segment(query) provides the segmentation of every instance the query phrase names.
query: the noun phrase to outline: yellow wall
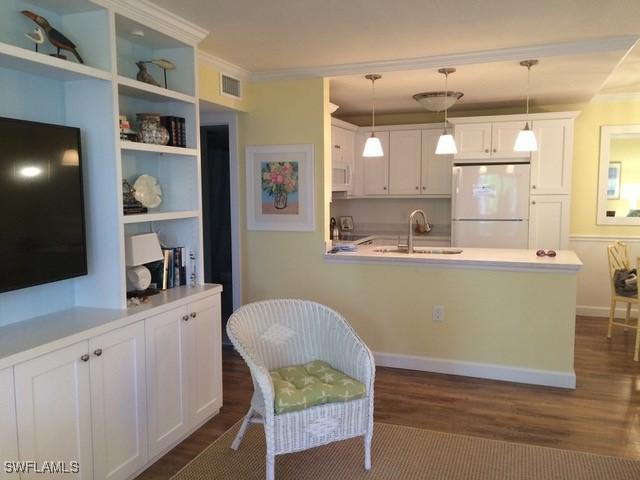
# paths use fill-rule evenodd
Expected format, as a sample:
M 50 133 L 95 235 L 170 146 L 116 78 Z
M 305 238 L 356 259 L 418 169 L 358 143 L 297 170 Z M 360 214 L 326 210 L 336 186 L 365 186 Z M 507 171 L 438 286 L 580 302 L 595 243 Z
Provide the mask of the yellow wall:
M 250 84 L 248 90 L 251 113 L 239 115 L 239 150 L 241 154 L 241 187 L 243 287 L 244 303 L 268 298 L 293 297 L 316 300 L 342 312 L 374 351 L 568 372 L 573 371 L 574 320 L 576 284 L 574 275 L 505 272 L 432 268 L 423 266 L 330 263 L 323 258 L 329 194 L 327 169 L 330 152 L 330 123 L 328 113 L 328 81 L 320 79 Z M 316 231 L 307 233 L 246 231 L 244 150 L 246 145 L 312 143 L 315 149 L 316 203 Z M 432 307 L 437 304 L 445 306 L 445 322 L 431 322 Z
M 575 125 L 574 155 L 572 185 L 571 226 L 571 234 L 614 235 L 631 236 L 640 234 L 640 226 L 596 225 L 598 177 L 599 172 L 600 132 L 601 125 L 618 125 L 640 123 L 640 101 L 593 101 L 585 106 Z
M 231 97 L 220 95 L 220 71 L 203 61 L 198 61 L 198 75 L 199 97 L 202 100 L 233 109 L 233 110 L 244 111 L 248 111 L 248 104 L 245 91 L 243 94 L 243 98 L 239 100 Z M 246 90 L 246 81 L 243 84 Z

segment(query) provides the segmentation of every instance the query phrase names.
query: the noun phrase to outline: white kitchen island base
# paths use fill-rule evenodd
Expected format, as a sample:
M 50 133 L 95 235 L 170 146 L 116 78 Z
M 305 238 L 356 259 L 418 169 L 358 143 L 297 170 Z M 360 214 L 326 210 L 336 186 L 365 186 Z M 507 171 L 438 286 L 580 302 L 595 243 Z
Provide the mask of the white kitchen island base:
M 377 365 L 565 388 L 575 388 L 574 355 L 576 292 L 576 278 L 582 264 L 572 251 L 560 251 L 556 257 L 537 257 L 533 250 L 465 249 L 459 254 L 411 254 L 384 250 L 375 246 L 360 246 L 358 251 L 324 255 L 324 261 L 339 281 L 329 287 L 345 293 L 332 292 L 332 297 L 340 299 L 331 306 L 345 315 L 374 352 Z M 440 321 L 434 313 L 435 309 L 445 311 Z M 366 296 L 368 302 L 358 301 Z

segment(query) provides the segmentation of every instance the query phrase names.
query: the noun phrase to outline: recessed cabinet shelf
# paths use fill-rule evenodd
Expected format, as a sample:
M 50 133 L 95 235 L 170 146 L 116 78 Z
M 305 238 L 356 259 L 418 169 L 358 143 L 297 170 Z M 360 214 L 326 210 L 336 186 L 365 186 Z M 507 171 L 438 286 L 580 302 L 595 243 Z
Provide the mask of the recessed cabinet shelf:
M 191 218 L 195 218 L 199 216 L 199 211 L 195 210 L 190 211 L 186 211 L 164 212 L 141 214 L 123 216 L 122 222 L 125 224 L 142 223 L 146 222 L 163 221 L 180 219 Z
M 189 156 L 197 156 L 198 153 L 197 149 L 186 148 L 170 146 L 159 145 L 137 142 L 125 141 L 121 141 L 121 149 L 124 150 L 153 153 Z
M 59 59 L 48 55 L 44 53 L 40 53 L 5 43 L 0 43 L 0 68 L 16 70 L 26 73 L 65 81 L 69 80 L 94 79 L 106 80 L 108 81 L 112 79 L 112 73 L 68 60 Z
M 196 98 L 192 96 L 175 91 L 152 85 L 136 80 L 121 76 L 118 77 L 119 92 L 124 95 L 143 100 L 155 102 L 168 102 L 179 101 L 192 104 L 196 104 Z

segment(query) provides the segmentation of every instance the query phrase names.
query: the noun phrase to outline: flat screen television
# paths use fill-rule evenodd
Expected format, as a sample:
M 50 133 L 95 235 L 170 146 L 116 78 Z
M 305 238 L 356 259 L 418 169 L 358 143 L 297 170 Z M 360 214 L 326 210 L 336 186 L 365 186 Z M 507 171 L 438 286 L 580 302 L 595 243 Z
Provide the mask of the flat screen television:
M 84 275 L 87 271 L 80 132 L 78 128 L 19 120 L 0 117 L 0 292 L 4 292 Z

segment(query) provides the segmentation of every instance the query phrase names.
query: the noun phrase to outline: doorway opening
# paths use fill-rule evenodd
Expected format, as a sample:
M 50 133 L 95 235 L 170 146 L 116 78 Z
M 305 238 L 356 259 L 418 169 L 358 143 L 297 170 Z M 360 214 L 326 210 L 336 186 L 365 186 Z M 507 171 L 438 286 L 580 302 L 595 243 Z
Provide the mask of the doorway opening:
M 221 311 L 223 339 L 223 343 L 229 343 L 226 333 L 226 324 L 233 311 L 233 273 L 230 174 L 230 155 L 229 126 L 225 125 L 201 126 L 203 230 L 204 241 L 203 256 L 205 282 L 221 284 L 223 288 L 221 299 Z

